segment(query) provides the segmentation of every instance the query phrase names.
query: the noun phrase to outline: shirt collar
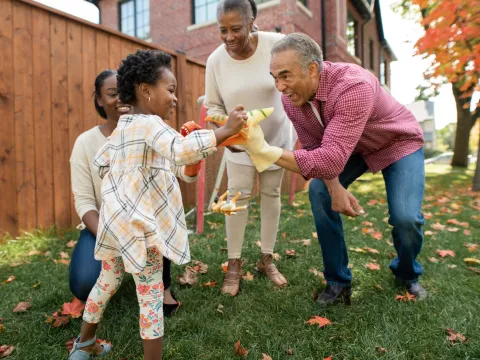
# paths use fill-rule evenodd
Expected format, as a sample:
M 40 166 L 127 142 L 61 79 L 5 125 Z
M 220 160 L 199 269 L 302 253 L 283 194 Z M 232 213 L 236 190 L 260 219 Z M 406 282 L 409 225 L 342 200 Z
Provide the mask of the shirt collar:
M 325 102 L 327 100 L 327 96 L 328 72 L 329 67 L 331 66 L 329 62 L 323 62 L 323 67 L 320 76 L 318 87 L 315 94 L 314 99 L 314 100 L 321 101 Z

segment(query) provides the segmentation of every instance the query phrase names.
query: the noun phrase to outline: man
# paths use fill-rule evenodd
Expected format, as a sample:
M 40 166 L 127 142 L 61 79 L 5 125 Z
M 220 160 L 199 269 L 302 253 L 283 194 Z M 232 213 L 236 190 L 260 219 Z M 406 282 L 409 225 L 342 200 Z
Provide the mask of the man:
M 348 257 L 340 213 L 350 216 L 356 216 L 363 211 L 355 198 L 346 190 L 350 184 L 369 169 L 374 173 L 382 171 L 386 187 L 389 210 L 389 224 L 393 226 L 392 235 L 397 257 L 390 263 L 390 269 L 403 286 L 420 300 L 426 298 L 427 293 L 418 282 L 418 278 L 423 272 L 422 267 L 416 260 L 423 243 L 422 227 L 424 220 L 421 210 L 425 181 L 422 131 L 413 115 L 384 90 L 373 73 L 354 64 L 323 62 L 321 49 L 315 41 L 303 34 L 294 33 L 277 42 L 272 50 L 270 70 L 278 90 L 282 92 L 282 102 L 288 116 L 294 125 L 303 148 L 293 152 L 270 146 L 264 142 L 261 135 L 252 132 L 252 140 L 246 147 L 259 171 L 272 163 L 301 174 L 306 178 L 312 178 L 309 191 L 311 205 L 323 257 L 327 286 L 316 301 L 323 306 L 343 299 L 349 303 L 352 275 L 348 265 Z

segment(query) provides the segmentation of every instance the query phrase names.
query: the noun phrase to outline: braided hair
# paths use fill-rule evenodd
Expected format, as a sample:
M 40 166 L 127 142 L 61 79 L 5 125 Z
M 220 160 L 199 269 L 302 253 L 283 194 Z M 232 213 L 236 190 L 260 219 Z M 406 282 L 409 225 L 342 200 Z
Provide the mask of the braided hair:
M 101 96 L 101 89 L 103 86 L 106 79 L 116 74 L 116 72 L 112 70 L 105 70 L 98 74 L 95 80 L 94 87 L 95 89 L 93 94 L 91 95 L 93 96 L 95 109 L 99 116 L 103 117 L 101 118 L 107 119 L 107 115 L 103 107 L 98 104 L 98 100 Z
M 160 50 L 138 50 L 133 54 L 129 54 L 122 62 L 117 73 L 117 79 L 118 85 L 117 89 L 121 103 L 133 105 L 137 100 L 135 88 L 142 83 L 153 85 L 163 76 L 166 70 L 172 71 L 171 64 L 171 55 Z

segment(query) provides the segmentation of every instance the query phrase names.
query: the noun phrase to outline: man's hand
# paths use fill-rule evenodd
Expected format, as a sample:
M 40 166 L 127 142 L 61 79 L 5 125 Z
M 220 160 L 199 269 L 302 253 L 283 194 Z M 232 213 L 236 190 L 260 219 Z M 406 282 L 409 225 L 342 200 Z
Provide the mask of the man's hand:
M 364 210 L 362 208 L 359 204 L 356 198 L 347 190 L 341 185 L 337 178 L 333 180 L 327 181 L 323 180 L 327 186 L 332 202 L 332 210 L 339 213 L 352 217 L 356 217 L 361 214 L 364 214 Z

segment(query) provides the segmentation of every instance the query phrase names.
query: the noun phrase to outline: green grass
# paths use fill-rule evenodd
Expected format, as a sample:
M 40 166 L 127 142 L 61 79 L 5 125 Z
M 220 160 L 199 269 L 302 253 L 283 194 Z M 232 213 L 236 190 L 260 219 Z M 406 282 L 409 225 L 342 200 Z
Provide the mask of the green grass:
M 191 236 L 192 257 L 209 265 L 208 274 L 200 275 L 199 284 L 189 287 L 174 286 L 174 291 L 183 304 L 178 314 L 166 321 L 164 359 L 203 359 L 216 360 L 235 359 L 234 344 L 238 339 L 249 352 L 246 359 L 262 360 L 262 352 L 275 359 L 320 360 L 331 355 L 337 359 L 480 359 L 480 276 L 467 268 L 463 258 L 480 256 L 480 252 L 469 253 L 464 243 L 480 243 L 480 221 L 472 219 L 480 213 L 469 205 L 476 197 L 466 191 L 471 184 L 472 170 L 453 170 L 446 166 L 428 167 L 426 212 L 433 213 L 424 230 L 431 230 L 431 224 L 453 218 L 470 223 L 471 236 L 465 236 L 462 228 L 457 232 L 441 231 L 433 236 L 427 236 L 419 260 L 426 270 L 422 282 L 432 295 L 424 302 L 401 303 L 393 300 L 400 290 L 396 288 L 388 266 L 393 249 L 390 245 L 389 227 L 384 221 L 387 209 L 386 204 L 366 205 L 370 199 L 385 199 L 384 187 L 381 175 L 363 177 L 351 188 L 367 211 L 366 217 L 344 220 L 348 247 L 370 247 L 380 250 L 380 255 L 349 252 L 354 277 L 352 306 L 339 305 L 323 309 L 317 308 L 313 300 L 313 292 L 322 288 L 321 280 L 308 271 L 313 267 L 320 270 L 322 266 L 320 249 L 313 235 L 314 229 L 306 192 L 296 196 L 297 207 L 288 206 L 285 198 L 276 250 L 281 256 L 278 266 L 291 283 L 286 289 L 280 290 L 254 271 L 261 250 L 255 244 L 259 237 L 259 204 L 253 206 L 244 246 L 245 270 L 255 275 L 254 281 L 243 281 L 240 295 L 234 299 L 221 295 L 219 289 L 223 276 L 221 265 L 226 259 L 225 233 L 222 216 L 210 215 L 206 220 L 220 224 L 217 230 L 208 228 L 204 236 Z M 61 308 L 63 303 L 70 300 L 67 266 L 53 263 L 61 251 L 71 252 L 64 244 L 77 236 L 77 232 L 58 233 L 52 230 L 22 235 L 19 239 L 5 239 L 0 248 L 0 281 L 14 274 L 17 279 L 6 285 L 0 285 L 0 317 L 4 318 L 5 331 L 0 334 L 0 344 L 12 344 L 17 348 L 9 359 L 29 360 L 38 359 L 67 359 L 65 341 L 79 333 L 81 319 L 74 319 L 63 329 L 52 328 L 44 322 L 45 316 Z M 98 331 L 98 337 L 112 342 L 115 350 L 113 359 L 143 359 L 137 320 L 138 311 L 133 279 L 127 276 L 122 287 L 112 300 Z M 445 328 L 452 328 L 469 338 L 468 343 L 451 345 L 446 339 Z M 384 239 L 379 241 L 361 233 L 362 221 L 372 221 L 375 229 L 382 232 Z M 313 315 L 328 317 L 334 324 L 322 329 L 304 324 Z M 433 263 L 427 259 L 436 256 L 435 249 L 452 249 L 456 257 Z M 30 300 L 33 306 L 27 313 L 15 314 L 11 311 L 18 302 Z M 381 266 L 381 271 L 368 271 L 364 265 L 376 259 Z M 289 241 L 297 239 L 312 239 L 311 247 Z M 51 251 L 50 255 L 27 256 L 28 251 Z M 442 213 L 442 206 L 457 209 L 458 214 Z M 206 281 L 218 281 L 214 288 L 200 287 Z M 296 257 L 286 258 L 286 249 L 295 249 Z M 450 199 L 445 203 L 433 205 L 442 195 Z M 183 267 L 173 266 L 173 277 L 182 272 Z M 387 353 L 376 352 L 376 346 L 387 348 Z M 26 261 L 31 263 L 15 267 L 9 265 Z M 223 304 L 223 315 L 216 311 L 219 304 Z M 42 282 L 39 288 L 31 288 L 36 281 Z M 293 349 L 293 356 L 285 353 L 287 348 Z

